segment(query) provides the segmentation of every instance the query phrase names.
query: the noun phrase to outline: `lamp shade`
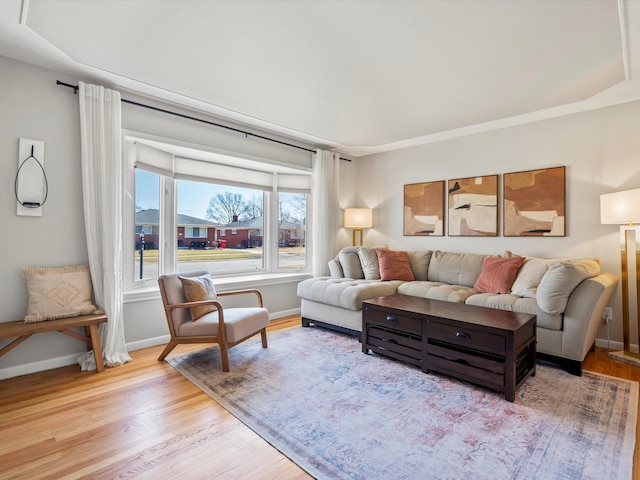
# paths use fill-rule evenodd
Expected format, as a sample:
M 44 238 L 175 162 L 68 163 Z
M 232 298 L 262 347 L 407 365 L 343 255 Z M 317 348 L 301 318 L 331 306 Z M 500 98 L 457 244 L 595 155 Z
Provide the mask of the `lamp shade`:
M 349 228 L 372 228 L 372 209 L 368 208 L 346 208 L 344 211 L 344 227 Z
M 640 189 L 629 190 L 601 195 L 600 198 L 601 220 L 601 224 L 621 224 L 640 223 Z

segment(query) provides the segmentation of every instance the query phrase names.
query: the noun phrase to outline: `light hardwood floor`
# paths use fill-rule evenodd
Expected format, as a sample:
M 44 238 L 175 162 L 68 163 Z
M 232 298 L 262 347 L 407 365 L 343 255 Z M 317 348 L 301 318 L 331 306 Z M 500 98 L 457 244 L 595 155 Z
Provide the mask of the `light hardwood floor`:
M 311 477 L 253 432 L 167 364 L 156 360 L 162 346 L 131 352 L 134 361 L 117 368 L 107 368 L 104 373 L 80 372 L 76 365 L 6 380 L 0 382 L 0 479 L 39 479 L 86 478 L 107 479 L 131 477 L 161 479 L 307 479 Z M 640 368 L 609 359 L 605 350 L 598 349 L 587 357 L 584 368 L 609 375 L 640 381 Z M 299 316 L 275 321 L 270 330 L 300 324 Z M 639 455 L 637 448 L 634 459 L 634 479 L 638 480 Z M 178 346 L 176 353 L 203 346 Z

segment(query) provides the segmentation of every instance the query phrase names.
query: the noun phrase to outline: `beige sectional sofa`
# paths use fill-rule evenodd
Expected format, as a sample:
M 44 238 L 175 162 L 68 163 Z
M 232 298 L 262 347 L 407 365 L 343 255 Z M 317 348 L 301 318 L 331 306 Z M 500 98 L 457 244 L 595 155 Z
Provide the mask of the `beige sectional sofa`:
M 362 302 L 369 299 L 398 293 L 415 296 L 533 314 L 537 315 L 537 349 L 539 354 L 564 365 L 573 374 L 581 374 L 581 363 L 594 343 L 604 310 L 610 299 L 618 280 L 614 275 L 600 272 L 599 261 L 592 259 L 548 259 L 524 256 L 515 261 L 495 261 L 496 256 L 428 250 L 401 253 L 400 260 L 408 262 L 409 275 L 397 275 L 403 279 L 394 279 L 393 269 L 389 270 L 389 262 L 380 256 L 379 249 L 364 247 L 346 247 L 329 264 L 331 276 L 310 278 L 298 284 L 298 294 L 301 298 L 302 326 L 314 324 L 360 336 L 362 325 Z M 495 281 L 496 272 L 486 268 L 490 264 L 505 263 L 503 270 L 508 270 L 516 277 L 506 280 L 510 293 L 496 293 L 477 279 Z M 518 257 L 508 252 L 502 258 Z M 485 265 L 485 260 L 490 257 L 495 259 Z M 494 288 L 498 290 L 506 288 L 502 284 Z M 385 262 L 383 272 L 379 260 Z

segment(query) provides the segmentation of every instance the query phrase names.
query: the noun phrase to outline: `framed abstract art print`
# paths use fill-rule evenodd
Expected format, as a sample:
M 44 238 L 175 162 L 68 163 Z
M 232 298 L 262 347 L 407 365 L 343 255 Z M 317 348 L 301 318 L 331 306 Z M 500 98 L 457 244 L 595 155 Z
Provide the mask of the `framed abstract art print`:
M 504 174 L 503 185 L 503 230 L 504 236 L 565 236 L 565 166 Z
M 482 176 L 448 180 L 448 236 L 498 236 L 498 175 Z
M 410 184 L 404 185 L 404 236 L 444 236 L 444 194 L 445 180 L 439 181 Z

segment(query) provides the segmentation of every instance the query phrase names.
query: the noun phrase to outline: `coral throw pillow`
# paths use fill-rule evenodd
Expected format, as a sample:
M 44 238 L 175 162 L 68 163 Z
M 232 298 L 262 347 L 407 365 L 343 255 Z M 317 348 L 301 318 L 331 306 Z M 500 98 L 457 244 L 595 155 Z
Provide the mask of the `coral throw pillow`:
M 410 263 L 408 253 L 405 251 L 395 251 L 381 248 L 376 250 L 379 266 L 381 281 L 397 280 L 414 281 L 415 279 Z
M 199 277 L 178 277 L 182 283 L 184 296 L 187 302 L 193 302 L 209 300 L 216 300 L 217 296 L 214 284 L 211 276 L 207 274 Z M 216 306 L 212 304 L 206 304 L 189 308 L 191 316 L 194 321 L 206 314 L 217 310 Z
M 507 294 L 511 292 L 511 288 L 516 278 L 518 271 L 526 259 L 523 257 L 503 258 L 499 257 L 487 257 L 483 263 L 482 270 L 473 288 L 477 291 L 483 293 Z

